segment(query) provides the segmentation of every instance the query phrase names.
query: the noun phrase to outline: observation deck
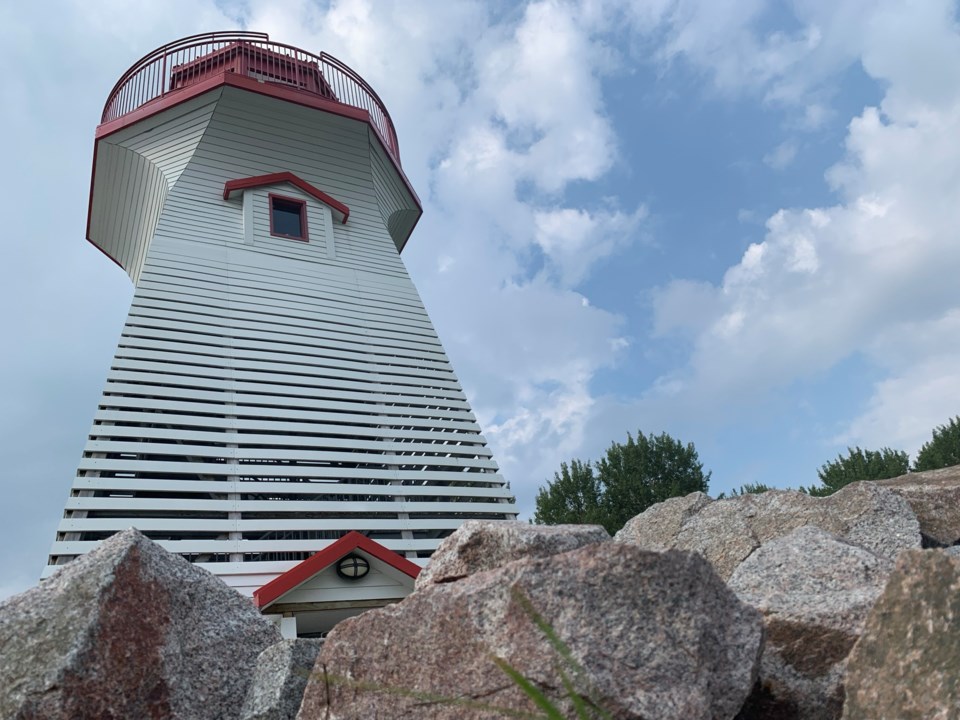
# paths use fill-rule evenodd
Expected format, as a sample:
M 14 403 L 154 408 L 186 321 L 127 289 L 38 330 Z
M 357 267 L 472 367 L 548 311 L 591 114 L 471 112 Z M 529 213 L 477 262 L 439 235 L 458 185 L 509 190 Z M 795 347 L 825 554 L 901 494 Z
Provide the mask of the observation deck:
M 397 134 L 386 106 L 369 84 L 347 65 L 325 53 L 315 54 L 269 39 L 268 34 L 242 31 L 203 33 L 171 42 L 145 55 L 124 73 L 108 95 L 96 133 L 86 238 L 126 271 L 136 284 L 163 206 L 211 126 L 215 128 L 205 150 L 206 161 L 217 166 L 205 169 L 205 179 L 221 174 L 221 191 L 215 196 L 198 195 L 198 203 L 222 202 L 222 183 L 253 176 L 284 174 L 309 175 L 313 184 L 339 183 L 339 170 L 355 180 L 341 191 L 349 196 L 356 191 L 356 177 L 368 177 L 370 192 L 351 198 L 347 205 L 366 202 L 371 195 L 377 198 L 377 210 L 398 250 L 402 250 L 423 211 L 418 196 L 401 167 Z M 304 158 L 326 147 L 324 160 L 304 165 Z M 233 107 L 211 120 L 216 104 Z M 283 146 L 293 138 L 298 149 Z
M 147 54 L 126 71 L 111 91 L 105 104 L 97 136 L 102 137 L 145 117 L 221 84 L 234 84 L 264 93 L 368 122 L 399 170 L 400 165 L 399 146 L 393 122 L 382 100 L 363 78 L 341 61 L 323 52 L 317 55 L 292 46 L 271 41 L 266 33 L 229 31 L 194 35 L 169 43 Z

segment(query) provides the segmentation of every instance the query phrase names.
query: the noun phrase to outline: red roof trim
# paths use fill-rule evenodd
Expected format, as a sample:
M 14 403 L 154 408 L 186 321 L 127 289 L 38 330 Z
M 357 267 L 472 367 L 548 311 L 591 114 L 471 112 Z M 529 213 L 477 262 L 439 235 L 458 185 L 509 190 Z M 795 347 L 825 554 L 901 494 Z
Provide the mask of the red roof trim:
M 367 111 L 297 90 L 270 83 L 262 83 L 253 78 L 234 73 L 226 73 L 168 93 L 117 119 L 98 125 L 95 139 L 101 139 L 144 119 L 222 86 L 230 86 L 346 117 L 366 122 L 373 131 L 385 154 L 404 183 L 416 207 L 422 213 L 421 201 L 398 161 L 389 151 L 379 132 L 371 121 Z M 401 250 L 409 238 L 409 233 L 401 245 Z
M 261 609 L 273 603 L 284 595 L 310 579 L 352 551 L 358 549 L 383 562 L 412 578 L 416 578 L 421 570 L 419 566 L 358 532 L 352 531 L 322 550 L 313 555 L 255 591 L 253 595 L 255 605 Z
M 276 173 L 226 181 L 224 187 L 223 196 L 224 200 L 229 200 L 231 194 L 236 191 L 286 182 L 291 184 L 320 201 L 328 205 L 342 215 L 342 224 L 346 223 L 350 213 L 350 209 L 321 190 L 290 172 Z
M 272 83 L 260 83 L 256 79 L 233 73 L 225 73 L 186 87 L 170 92 L 117 119 L 100 124 L 96 130 L 87 218 L 86 239 L 124 270 L 123 265 L 96 244 L 90 236 L 90 230 L 98 141 L 138 122 L 222 86 L 229 86 L 290 102 L 315 109 L 366 122 L 383 148 L 385 154 L 404 183 L 422 217 L 422 203 L 398 161 L 389 151 L 379 132 L 371 121 L 367 111 L 292 89 L 285 88 Z M 399 251 L 403 250 L 419 220 L 419 215 L 417 221 L 400 244 Z

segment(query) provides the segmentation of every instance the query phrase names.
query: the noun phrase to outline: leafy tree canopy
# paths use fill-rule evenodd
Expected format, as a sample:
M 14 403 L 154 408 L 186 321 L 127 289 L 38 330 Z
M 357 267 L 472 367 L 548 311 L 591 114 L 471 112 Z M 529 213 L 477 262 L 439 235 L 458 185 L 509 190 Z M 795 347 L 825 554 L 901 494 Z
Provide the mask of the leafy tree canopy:
M 841 453 L 836 460 L 824 464 L 817 472 L 822 485 L 809 488 L 801 488 L 801 490 L 815 496 L 828 496 L 852 482 L 884 479 L 906 474 L 909 470 L 909 455 L 905 452 L 885 447 L 878 451 L 864 450 L 859 447 L 848 448 L 846 457 Z
M 763 483 L 745 483 L 738 489 L 733 489 L 729 496 L 724 492 L 718 495 L 716 499 L 720 500 L 729 497 L 736 497 L 749 494 L 759 494 L 775 489 Z
M 681 496 L 696 491 L 707 492 L 710 473 L 704 473 L 693 443 L 684 444 L 665 433 L 658 435 L 638 433 L 636 439 L 629 434 L 626 443 L 612 443 L 605 456 L 593 467 L 590 462 L 575 460 L 562 464 L 560 472 L 538 492 L 534 521 L 541 524 L 590 523 L 601 524 L 613 535 L 629 520 L 654 504 L 675 496 Z
M 555 473 L 553 481 L 539 489 L 536 501 L 536 509 L 533 519 L 536 524 L 602 524 L 600 507 L 602 493 L 599 481 L 595 475 L 590 463 L 574 459 L 570 464 L 562 463 L 560 472 Z
M 939 426 L 933 430 L 932 439 L 923 445 L 918 454 L 913 467 L 914 471 L 933 470 L 960 464 L 960 416 L 949 420 L 947 424 Z

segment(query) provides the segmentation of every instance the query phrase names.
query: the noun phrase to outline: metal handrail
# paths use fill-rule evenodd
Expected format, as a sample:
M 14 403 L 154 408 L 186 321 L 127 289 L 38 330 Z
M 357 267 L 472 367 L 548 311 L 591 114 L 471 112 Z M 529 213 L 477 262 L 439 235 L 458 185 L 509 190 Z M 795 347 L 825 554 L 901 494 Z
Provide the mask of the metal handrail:
M 234 46 L 253 61 L 248 73 L 267 82 L 279 83 L 339 103 L 366 111 L 374 128 L 388 151 L 399 165 L 399 146 L 393 122 L 382 100 L 363 78 L 340 60 L 324 52 L 316 55 L 286 44 L 271 42 L 267 34 L 243 31 L 226 31 L 200 34 L 186 37 L 160 47 L 140 59 L 124 73 L 111 91 L 105 104 L 101 122 L 106 123 L 124 116 L 201 78 L 218 74 L 218 65 Z

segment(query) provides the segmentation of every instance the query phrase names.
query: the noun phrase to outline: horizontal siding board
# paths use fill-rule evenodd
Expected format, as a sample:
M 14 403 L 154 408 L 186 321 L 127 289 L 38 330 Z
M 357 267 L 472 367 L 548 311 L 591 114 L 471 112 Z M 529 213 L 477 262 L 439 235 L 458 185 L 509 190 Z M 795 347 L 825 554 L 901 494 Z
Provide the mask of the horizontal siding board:
M 120 478 L 78 477 L 75 481 L 76 488 L 82 490 L 111 490 L 119 492 L 159 492 L 175 494 L 185 497 L 197 494 L 221 493 L 287 495 L 319 497 L 326 496 L 360 496 L 411 497 L 434 496 L 440 498 L 461 495 L 461 489 L 447 486 L 401 485 L 362 485 L 331 482 L 315 483 L 289 482 L 263 482 L 228 480 L 190 480 L 159 478 Z M 469 487 L 469 497 L 484 499 L 510 498 L 509 494 L 501 487 L 481 487 Z M 282 500 L 270 500 L 281 505 L 292 501 Z M 69 498 L 69 502 L 85 498 Z M 313 502 L 297 500 L 293 502 Z
M 491 502 L 474 503 L 394 501 L 391 497 L 377 502 L 354 500 L 348 503 L 338 500 L 285 500 L 260 501 L 203 499 L 189 497 L 181 498 L 97 497 L 91 498 L 77 497 L 68 499 L 66 508 L 71 510 L 129 512 L 166 512 L 170 511 L 220 513 L 240 512 L 246 517 L 256 517 L 257 512 L 272 515 L 279 513 L 297 514 L 302 513 L 353 513 L 357 514 L 384 513 L 437 513 L 444 514 L 464 512 L 484 513 L 502 510 L 499 503 Z
M 445 443 L 421 443 L 384 440 L 363 440 L 352 437 L 348 439 L 313 435 L 305 436 L 288 436 L 281 438 L 269 434 L 237 433 L 226 434 L 222 431 L 202 431 L 192 428 L 148 427 L 113 426 L 95 426 L 91 431 L 91 439 L 97 441 L 130 439 L 177 440 L 178 444 L 189 441 L 220 444 L 234 443 L 241 448 L 247 446 L 293 448 L 309 448 L 315 452 L 320 448 L 327 450 L 360 450 L 366 452 L 393 453 L 413 453 L 462 455 L 466 457 L 490 456 L 490 450 L 480 445 L 457 444 L 453 442 Z M 89 443 L 86 451 L 93 451 Z
M 131 384 L 109 383 L 100 402 L 101 407 L 108 408 L 167 409 L 254 418 L 338 421 L 349 424 L 387 425 L 401 423 L 405 426 L 463 428 L 477 428 L 472 411 L 383 404 L 363 404 L 328 400 L 320 408 L 314 400 L 251 394 L 217 393 L 185 390 L 180 388 L 145 388 Z
M 265 417 L 254 419 L 234 416 L 216 417 L 182 414 L 174 412 L 147 412 L 99 409 L 95 415 L 95 423 L 90 432 L 90 437 L 127 437 L 139 432 L 145 437 L 165 437 L 164 433 L 182 432 L 203 433 L 206 428 L 216 429 L 217 433 L 238 433 L 241 441 L 249 435 L 256 436 L 258 431 L 271 433 L 266 438 L 283 432 L 285 445 L 292 442 L 310 442 L 312 437 L 333 440 L 345 435 L 353 441 L 364 442 L 358 438 L 371 437 L 386 441 L 401 439 L 407 442 L 422 441 L 435 443 L 473 445 L 487 453 L 486 439 L 479 433 L 475 424 L 461 424 L 460 429 L 440 427 L 422 430 L 405 427 L 401 428 L 385 425 L 364 426 L 353 422 L 347 424 L 269 419 Z M 372 422 L 379 422 L 385 419 L 368 416 Z M 144 427 L 148 424 L 162 424 L 163 427 Z M 329 412 L 330 417 L 342 417 Z
M 301 552 L 314 553 L 331 543 L 317 540 L 285 540 L 263 541 L 223 540 L 170 540 L 161 538 L 154 541 L 171 553 L 188 554 L 249 553 L 280 552 Z M 398 552 L 432 551 L 436 549 L 437 540 L 401 539 L 384 538 L 376 540 L 388 549 Z M 57 541 L 52 546 L 51 555 L 75 556 L 90 552 L 98 546 L 99 541 Z M 210 563 L 203 566 L 215 573 L 220 563 Z
M 340 480 L 344 479 L 402 481 L 442 482 L 455 484 L 492 483 L 503 481 L 498 475 L 484 472 L 363 468 L 314 466 L 279 463 L 191 462 L 187 461 L 133 460 L 105 458 L 82 458 L 78 465 L 78 470 L 94 472 L 146 472 L 154 474 L 166 474 L 177 473 L 216 476 L 236 476 L 270 478 L 281 477 L 323 480 L 327 479 Z
M 161 423 L 166 419 L 162 412 L 166 407 L 178 412 L 187 410 L 208 415 L 228 415 L 253 422 L 287 420 L 302 422 L 339 422 L 346 426 L 386 427 L 399 426 L 415 429 L 433 427 L 455 431 L 479 432 L 473 414 L 468 410 L 453 410 L 444 408 L 391 405 L 372 405 L 328 400 L 320 405 L 314 401 L 292 404 L 283 402 L 272 396 L 249 396 L 242 399 L 255 401 L 235 404 L 222 404 L 208 397 L 209 402 L 201 402 L 190 393 L 183 393 L 144 394 L 105 395 L 100 404 L 105 409 L 131 408 L 157 410 L 158 416 L 154 422 Z M 112 385 L 107 392 L 116 389 Z
M 142 531 L 184 531 L 215 532 L 274 531 L 343 530 L 346 526 L 361 532 L 374 530 L 385 531 L 443 529 L 455 529 L 462 521 L 455 518 L 433 518 L 425 520 L 415 520 L 388 518 L 377 519 L 357 518 L 339 518 L 330 520 L 306 518 L 295 520 L 226 520 L 183 518 L 136 518 L 137 528 Z M 57 529 L 61 532 L 105 531 L 119 532 L 129 527 L 130 517 L 95 519 L 83 518 L 62 520 Z

